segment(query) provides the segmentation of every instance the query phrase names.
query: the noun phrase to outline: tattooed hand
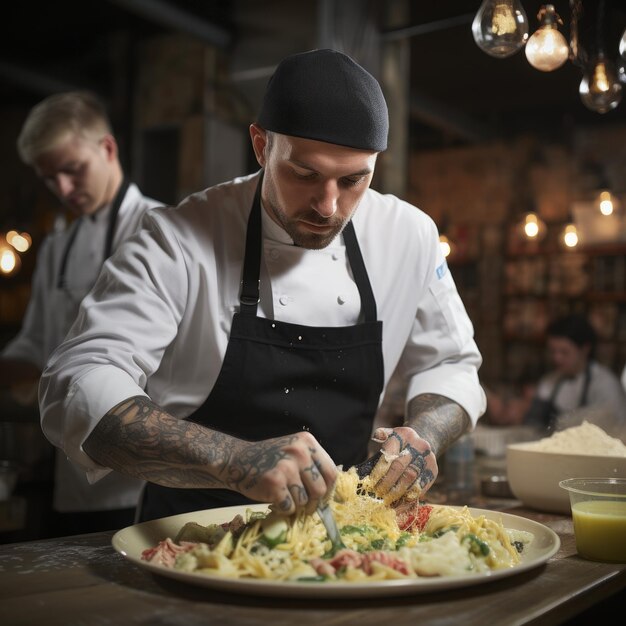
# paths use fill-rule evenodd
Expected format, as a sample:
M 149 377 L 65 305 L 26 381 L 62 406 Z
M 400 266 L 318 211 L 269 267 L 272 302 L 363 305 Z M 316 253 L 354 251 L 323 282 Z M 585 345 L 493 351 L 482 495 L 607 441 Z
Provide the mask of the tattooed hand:
M 382 455 L 370 474 L 375 486 L 375 492 L 377 496 L 391 502 L 395 502 L 405 496 L 409 495 L 409 491 L 414 491 L 414 496 L 418 497 L 426 492 L 434 482 L 438 474 L 438 468 L 435 456 L 428 442 L 421 438 L 412 427 L 403 427 L 392 428 L 379 428 L 374 432 L 373 440 L 383 443 L 381 450 Z
M 289 515 L 299 509 L 304 509 L 308 513 L 315 511 L 318 503 L 334 485 L 338 471 L 336 465 L 310 432 L 302 431 L 294 434 L 256 442 L 238 442 L 228 465 L 224 470 L 226 485 L 255 500 L 273 503 L 271 508 Z

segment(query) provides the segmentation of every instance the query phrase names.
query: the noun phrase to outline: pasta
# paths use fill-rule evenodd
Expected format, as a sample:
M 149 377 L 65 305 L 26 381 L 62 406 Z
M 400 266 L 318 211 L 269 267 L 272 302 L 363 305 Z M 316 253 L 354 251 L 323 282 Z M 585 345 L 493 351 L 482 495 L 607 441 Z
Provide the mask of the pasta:
M 142 559 L 184 571 L 237 578 L 310 582 L 339 581 L 347 583 L 423 577 L 465 575 L 514 566 L 520 562 L 520 555 L 533 538 L 530 533 L 517 532 L 514 536 L 500 523 L 481 516 L 473 517 L 467 507 L 458 509 L 449 506 L 424 504 L 412 499 L 394 508 L 371 494 L 372 489 L 369 478 L 359 479 L 355 469 L 340 473 L 330 505 L 335 515 L 345 548 L 333 554 L 325 529 L 318 516 L 300 513 L 287 517 L 274 512 L 246 511 L 245 518 L 239 515 L 226 524 L 203 526 L 191 522 L 182 527 L 174 539 L 166 538 L 157 545 L 144 551 Z

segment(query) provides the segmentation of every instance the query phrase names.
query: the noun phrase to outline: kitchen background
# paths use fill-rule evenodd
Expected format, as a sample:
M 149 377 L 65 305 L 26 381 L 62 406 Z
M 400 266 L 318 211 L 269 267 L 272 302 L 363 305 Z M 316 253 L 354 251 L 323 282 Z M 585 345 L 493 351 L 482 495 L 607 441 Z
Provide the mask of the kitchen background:
M 374 187 L 400 195 L 431 215 L 452 247 L 448 261 L 473 322 L 484 360 L 481 377 L 490 388 L 514 391 L 544 371 L 543 331 L 548 320 L 558 313 L 576 310 L 588 312 L 601 337 L 598 358 L 619 373 L 626 362 L 626 106 L 626 42 L 626 3 L 619 0 L 563 0 L 552 3 L 563 23 L 560 30 L 570 45 L 570 58 L 553 71 L 541 71 L 529 64 L 524 47 L 503 58 L 478 46 L 471 24 L 482 5 L 514 5 L 525 10 L 531 36 L 539 26 L 537 15 L 544 4 L 536 1 L 422 0 L 205 0 L 70 0 L 58 3 L 15 3 L 0 24 L 0 270 L 0 346 L 17 332 L 29 295 L 29 286 L 39 244 L 60 218 L 69 219 L 49 192 L 18 159 L 14 143 L 29 108 L 50 93 L 79 88 L 94 89 L 108 103 L 126 169 L 146 194 L 174 204 L 192 191 L 255 169 L 247 135 L 265 84 L 278 61 L 286 55 L 317 47 L 335 47 L 353 56 L 379 78 L 390 105 L 390 149 L 381 157 Z M 5 397 L 0 408 L 0 458 L 20 462 L 21 497 L 0 501 L 0 541 L 28 539 L 40 533 L 48 501 L 51 452 L 39 430 L 32 393 L 17 400 Z M 580 86 L 599 80 L 593 69 L 602 53 L 608 61 L 608 97 L 583 101 Z M 23 253 L 10 245 L 13 230 L 30 244 Z M 579 242 L 573 248 L 564 244 L 563 235 L 567 226 Z M 597 202 L 611 199 L 615 211 L 604 216 Z M 523 227 L 538 231 L 531 238 Z

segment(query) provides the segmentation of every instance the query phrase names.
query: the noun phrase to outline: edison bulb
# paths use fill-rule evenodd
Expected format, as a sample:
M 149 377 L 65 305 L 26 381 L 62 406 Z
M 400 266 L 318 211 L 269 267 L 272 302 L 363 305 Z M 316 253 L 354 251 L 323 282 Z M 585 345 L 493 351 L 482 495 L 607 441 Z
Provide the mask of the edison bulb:
M 613 215 L 614 211 L 619 210 L 619 201 L 615 198 L 611 192 L 607 190 L 600 191 L 597 201 L 598 208 L 602 215 L 607 216 Z
M 452 245 L 448 237 L 444 235 L 440 235 L 439 240 L 441 249 L 444 257 L 448 257 L 452 251 Z
M 530 64 L 538 70 L 549 72 L 561 67 L 569 57 L 569 47 L 566 39 L 558 29 L 558 24 L 562 22 L 555 10 L 553 5 L 549 4 L 542 7 L 537 16 L 541 25 L 529 39 L 525 48 L 525 54 Z
M 481 5 L 472 23 L 472 31 L 475 42 L 482 50 L 493 57 L 504 58 L 516 53 L 526 42 L 528 38 L 528 20 L 520 0 L 483 0 Z
M 0 273 L 7 275 L 13 273 L 19 269 L 20 263 L 19 256 L 14 253 L 12 249 L 6 248 L 2 248 L 0 251 Z
M 591 66 L 590 71 L 585 72 L 579 88 L 579 92 L 583 103 L 590 109 L 599 113 L 605 113 L 613 109 L 619 104 L 622 94 L 622 86 L 619 81 L 617 72 L 613 63 L 602 54 L 600 54 Z
M 574 224 L 568 224 L 565 228 L 563 234 L 563 242 L 567 248 L 571 248 L 576 247 L 579 241 L 577 229 Z
M 525 236 L 529 239 L 538 240 L 542 239 L 546 231 L 546 224 L 539 218 L 537 214 L 533 212 L 530 212 L 526 214 L 522 223 L 522 230 Z
M 622 84 L 626 84 L 626 28 L 623 34 L 619 44 L 620 60 L 618 64 L 618 79 Z

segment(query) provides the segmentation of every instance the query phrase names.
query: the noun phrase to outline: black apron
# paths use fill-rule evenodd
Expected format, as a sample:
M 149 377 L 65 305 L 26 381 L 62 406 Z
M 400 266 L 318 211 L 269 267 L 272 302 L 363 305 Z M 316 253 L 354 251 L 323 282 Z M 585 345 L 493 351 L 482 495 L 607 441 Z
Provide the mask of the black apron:
M 352 223 L 347 224 L 343 233 L 348 258 L 361 299 L 361 322 L 354 326 L 338 327 L 310 327 L 257 317 L 262 236 L 260 195 L 262 180 L 260 176 L 248 223 L 239 313 L 234 313 L 228 345 L 218 379 L 204 404 L 186 419 L 247 441 L 257 441 L 306 430 L 312 433 L 337 464 L 346 467 L 365 460 L 373 421 L 384 382 L 384 370 L 382 352 L 382 321 L 377 321 L 376 304 Z M 203 509 L 252 503 L 251 500 L 236 492 L 224 489 L 179 489 L 147 483 L 139 517 L 141 521 Z
M 547 434 L 551 434 L 555 429 L 559 415 L 560 414 L 555 403 L 557 395 L 566 378 L 562 377 L 556 381 L 549 400 L 543 400 L 535 398 L 532 403 L 525 421 L 527 423 L 545 430 Z M 588 363 L 585 371 L 585 375 L 581 397 L 578 404 L 578 408 L 586 406 L 588 399 L 588 391 L 591 377 L 590 368 L 590 364 Z

